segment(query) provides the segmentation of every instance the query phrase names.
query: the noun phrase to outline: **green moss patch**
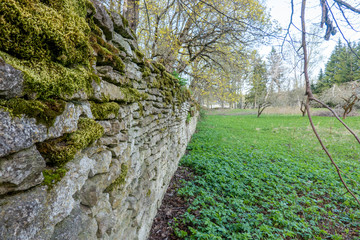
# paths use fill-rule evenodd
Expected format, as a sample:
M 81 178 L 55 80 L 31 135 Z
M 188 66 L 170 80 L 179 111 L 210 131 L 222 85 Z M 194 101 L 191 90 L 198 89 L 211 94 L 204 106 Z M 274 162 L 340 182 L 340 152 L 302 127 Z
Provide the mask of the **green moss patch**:
M 137 102 L 139 101 L 146 100 L 148 98 L 148 94 L 144 93 L 140 93 L 137 89 L 128 87 L 130 88 L 121 88 L 122 93 L 124 93 L 125 97 L 124 101 L 129 103 L 133 102 Z
M 102 126 L 92 119 L 86 118 L 81 118 L 78 123 L 78 130 L 73 133 L 65 134 L 59 138 L 53 139 L 37 144 L 37 148 L 44 158 L 47 163 L 52 166 L 62 166 L 74 158 L 75 154 L 80 150 L 85 148 L 102 136 L 104 131 Z
M 87 37 L 90 31 L 85 19 L 88 0 L 52 0 L 47 1 L 31 0 L 7 0 L 0 3 L 0 40 L 0 49 L 20 59 L 26 59 L 49 60 L 60 63 L 66 66 L 81 63 L 87 63 L 90 56 L 90 46 Z
M 87 9 L 94 13 L 94 8 L 89 0 L 11 0 L 0 2 L 0 55 L 6 62 L 24 73 L 25 93 L 32 99 L 42 99 L 57 98 L 68 99 L 78 92 L 84 92 L 91 96 L 92 90 L 91 83 L 100 79 L 94 74 L 91 67 L 96 60 L 93 55 L 94 50 L 100 65 L 107 64 L 122 72 L 125 66 L 117 55 L 119 51 L 113 46 L 101 39 L 102 32 L 94 23 L 92 16 L 87 14 Z
M 115 70 L 117 70 L 122 73 L 124 73 L 125 69 L 125 65 L 121 59 L 118 55 L 119 51 L 117 48 L 103 40 L 100 36 L 93 34 L 92 34 L 90 38 L 91 44 L 97 56 L 97 65 L 101 66 L 102 65 L 108 65 L 112 66 Z
M 43 124 L 48 127 L 52 126 L 54 124 L 56 117 L 60 115 L 64 111 L 65 107 L 65 102 L 60 100 L 51 100 L 45 101 L 31 100 L 27 100 L 20 98 L 14 98 L 9 100 L 0 100 L 0 107 L 4 108 L 5 110 L 10 112 L 14 116 L 19 116 L 23 114 L 30 118 L 35 118 L 38 124 Z
M 112 115 L 114 115 L 114 117 L 117 117 L 119 112 L 120 106 L 116 103 L 115 102 L 101 103 L 90 102 L 91 106 L 91 110 L 93 115 L 95 119 L 102 120 L 113 118 Z
M 80 65 L 72 68 L 68 68 L 59 63 L 47 61 L 43 61 L 21 60 L 11 56 L 10 55 L 0 51 L 0 55 L 6 62 L 24 73 L 25 92 L 31 96 L 39 99 L 60 98 L 67 99 L 77 92 L 82 91 L 88 94 L 92 93 L 91 88 L 92 90 L 91 84 L 92 80 L 98 81 L 98 77 L 94 74 L 86 67 Z M 31 94 L 36 92 L 36 95 Z
M 148 67 L 144 66 L 146 67 L 141 68 L 142 76 L 144 78 L 145 78 L 151 75 L 151 71 Z
M 118 178 L 114 179 L 116 180 L 110 184 L 105 190 L 105 192 L 112 192 L 114 190 L 118 190 L 126 181 L 126 175 L 127 177 L 129 167 L 127 165 L 123 163 L 122 165 L 121 163 L 121 172 Z
M 60 168 L 56 169 L 49 169 L 45 170 L 42 172 L 44 177 L 43 185 L 49 186 L 48 187 L 48 189 L 52 189 L 54 185 L 62 179 L 66 174 L 66 173 L 68 170 L 64 168 Z

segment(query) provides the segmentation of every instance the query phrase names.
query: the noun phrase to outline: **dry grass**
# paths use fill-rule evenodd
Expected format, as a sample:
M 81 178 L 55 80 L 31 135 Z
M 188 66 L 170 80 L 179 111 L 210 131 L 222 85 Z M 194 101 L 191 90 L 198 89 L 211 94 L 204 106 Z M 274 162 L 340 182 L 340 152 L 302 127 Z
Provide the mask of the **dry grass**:
M 208 116 L 209 115 L 252 115 L 257 114 L 257 109 L 224 109 L 218 108 L 220 109 L 211 109 L 207 111 Z M 269 107 L 264 110 L 263 114 L 268 115 L 297 115 L 301 116 L 302 114 L 299 108 L 297 107 Z M 311 111 L 314 116 L 332 116 L 331 112 L 324 108 L 311 108 Z M 349 116 L 358 116 L 359 114 L 359 110 L 355 110 L 348 115 Z M 335 110 L 340 115 L 338 116 L 342 116 L 342 109 Z

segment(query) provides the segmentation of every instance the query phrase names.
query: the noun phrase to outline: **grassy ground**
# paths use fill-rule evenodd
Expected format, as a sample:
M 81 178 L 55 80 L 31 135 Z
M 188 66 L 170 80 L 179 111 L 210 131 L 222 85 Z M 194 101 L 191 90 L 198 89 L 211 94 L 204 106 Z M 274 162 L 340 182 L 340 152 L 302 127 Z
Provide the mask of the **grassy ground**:
M 181 165 L 191 167 L 197 176 L 183 188 L 179 190 L 180 194 L 191 200 L 191 204 L 186 213 L 174 225 L 177 236 L 188 239 L 360 239 L 360 209 L 341 184 L 335 170 L 323 153 L 310 128 L 307 119 L 299 116 L 271 115 L 264 115 L 259 118 L 253 115 L 222 116 L 214 115 L 201 122 L 188 148 L 190 153 L 182 158 Z M 353 179 L 360 183 L 360 147 L 348 133 L 331 117 L 314 117 L 314 121 L 324 139 L 327 146 L 344 172 Z M 360 116 L 346 119 L 345 121 L 360 134 Z M 360 187 L 346 177 L 349 187 L 360 196 Z
M 229 109 L 223 108 L 225 109 L 218 108 L 220 109 L 212 109 L 208 111 L 208 115 L 248 115 L 257 114 L 257 109 Z M 297 107 L 269 107 L 264 110 L 263 115 L 297 115 L 301 115 L 301 110 Z M 322 113 L 326 114 L 330 116 L 331 114 L 327 109 L 323 108 L 311 108 L 311 110 L 314 115 L 318 115 Z M 353 110 L 353 112 L 351 112 L 351 115 L 359 115 L 359 111 Z M 342 112 L 341 108 L 337 111 Z

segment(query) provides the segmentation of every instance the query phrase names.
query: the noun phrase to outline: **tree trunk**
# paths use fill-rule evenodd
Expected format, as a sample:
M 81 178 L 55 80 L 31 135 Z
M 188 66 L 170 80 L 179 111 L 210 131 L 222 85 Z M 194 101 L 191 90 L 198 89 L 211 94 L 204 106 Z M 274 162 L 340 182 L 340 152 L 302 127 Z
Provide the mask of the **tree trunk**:
M 137 28 L 139 19 L 139 0 L 124 0 L 124 5 L 123 9 L 124 13 L 124 17 L 128 20 L 129 24 L 129 26 L 135 33 Z

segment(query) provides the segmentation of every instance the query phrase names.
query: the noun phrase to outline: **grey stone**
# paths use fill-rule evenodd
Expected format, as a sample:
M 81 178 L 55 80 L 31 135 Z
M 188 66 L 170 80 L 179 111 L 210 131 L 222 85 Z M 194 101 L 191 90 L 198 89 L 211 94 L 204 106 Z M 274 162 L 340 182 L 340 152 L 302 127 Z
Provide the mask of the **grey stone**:
M 111 205 L 109 201 L 109 194 L 103 194 L 100 199 L 99 203 L 93 211 L 94 214 L 97 221 L 98 226 L 98 230 L 97 234 L 98 238 L 103 238 L 107 235 L 109 235 L 106 233 L 111 233 L 113 227 L 115 222 Z
M 142 79 L 142 72 L 140 70 L 139 66 L 132 62 L 128 61 L 126 63 L 125 71 L 125 75 L 130 79 L 132 79 L 136 81 L 141 81 Z
M 122 120 L 122 122 L 120 122 L 117 120 L 111 120 L 107 121 L 98 121 L 99 124 L 103 126 L 104 130 L 104 135 L 111 136 L 113 136 L 119 134 L 119 132 L 125 129 L 125 124 Z
M 15 97 L 19 97 L 23 96 L 23 84 L 24 80 L 23 78 L 23 74 L 21 71 L 14 68 L 12 66 L 8 64 L 0 57 L 0 97 L 10 98 Z
M 0 109 L 0 157 L 28 148 L 35 144 L 37 142 L 41 142 L 47 139 L 59 137 L 65 133 L 72 132 L 77 130 L 77 122 L 82 112 L 82 108 L 71 103 L 68 103 L 65 108 L 64 112 L 56 118 L 53 126 L 48 129 L 47 127 L 41 124 L 37 124 L 35 118 L 27 118 L 26 116 L 16 117 L 11 116 L 10 113 Z
M 103 101 L 107 98 L 112 101 L 124 101 L 126 100 L 126 96 L 125 95 L 122 91 L 121 88 L 113 84 L 109 83 L 105 81 L 100 81 L 100 84 L 98 84 L 94 82 L 93 83 L 92 85 L 94 90 L 94 98 L 99 101 Z
M 127 143 L 125 142 L 126 143 L 122 143 L 118 145 L 115 147 L 108 149 L 112 152 L 112 156 L 116 158 L 120 156 L 125 150 L 127 147 Z
M 97 240 L 97 236 L 96 235 L 98 228 L 96 220 L 94 218 L 90 218 L 87 214 L 82 213 L 81 217 L 82 219 L 82 230 L 78 237 L 79 240 Z
M 97 0 L 91 0 L 94 6 L 96 11 L 94 15 L 94 20 L 97 25 L 101 28 L 107 40 L 111 40 L 113 35 L 114 28 L 113 23 L 111 18 L 107 12 L 104 6 Z
M 42 188 L 37 188 L 24 194 L 20 194 L 10 197 L 5 198 L 0 200 L 0 239 L 18 239 L 22 240 L 35 239 L 42 239 L 37 237 L 39 233 L 43 227 L 45 217 L 46 205 L 46 198 L 47 192 L 45 187 L 40 187 Z
M 125 38 L 132 39 L 134 39 L 134 37 L 132 33 L 128 27 L 125 27 L 123 22 L 122 19 L 119 14 L 115 12 L 111 12 L 114 27 L 114 31 L 120 34 Z
M 14 154 L 8 156 L 4 158 L 0 158 L 0 195 L 13 191 L 25 190 L 37 185 L 41 183 L 43 180 L 42 170 L 46 167 L 46 163 L 38 151 L 35 146 Z
M 110 66 L 98 66 L 97 68 L 98 74 L 102 79 L 108 82 L 118 85 L 123 85 L 128 83 L 129 82 L 124 75 L 119 72 L 115 70 Z
M 99 198 L 102 192 L 98 187 L 97 184 L 90 179 L 89 178 L 86 182 L 86 183 L 81 190 L 80 195 L 81 204 L 91 207 L 95 206 L 99 200 Z
M 111 151 L 105 150 L 91 156 L 91 157 L 95 162 L 93 167 L 90 171 L 89 176 L 92 177 L 96 175 L 97 174 L 105 173 L 109 172 L 109 167 L 111 163 L 112 158 L 112 154 Z
M 55 226 L 55 227 L 51 240 L 77 240 L 78 236 L 82 229 L 82 225 L 81 210 L 79 205 L 76 205 L 68 217 L 67 217 Z
M 114 33 L 112 41 L 113 45 L 119 49 L 126 52 L 126 54 L 132 57 L 134 56 L 133 52 L 130 45 L 128 41 L 121 36 L 120 34 L 116 33 Z
M 74 207 L 76 203 L 75 198 L 74 200 L 73 195 L 83 187 L 90 171 L 93 168 L 95 161 L 85 156 L 80 158 L 80 156 L 71 161 L 65 166 L 69 170 L 66 175 L 50 192 L 49 202 L 48 206 L 49 210 L 48 215 L 48 224 L 56 224 L 69 215 Z
M 37 125 L 35 119 L 31 119 L 23 117 L 20 118 L 11 116 L 10 113 L 4 111 L 0 108 L 0 157 L 19 151 L 23 149 L 31 147 L 34 143 L 46 140 L 46 127 L 43 125 Z

